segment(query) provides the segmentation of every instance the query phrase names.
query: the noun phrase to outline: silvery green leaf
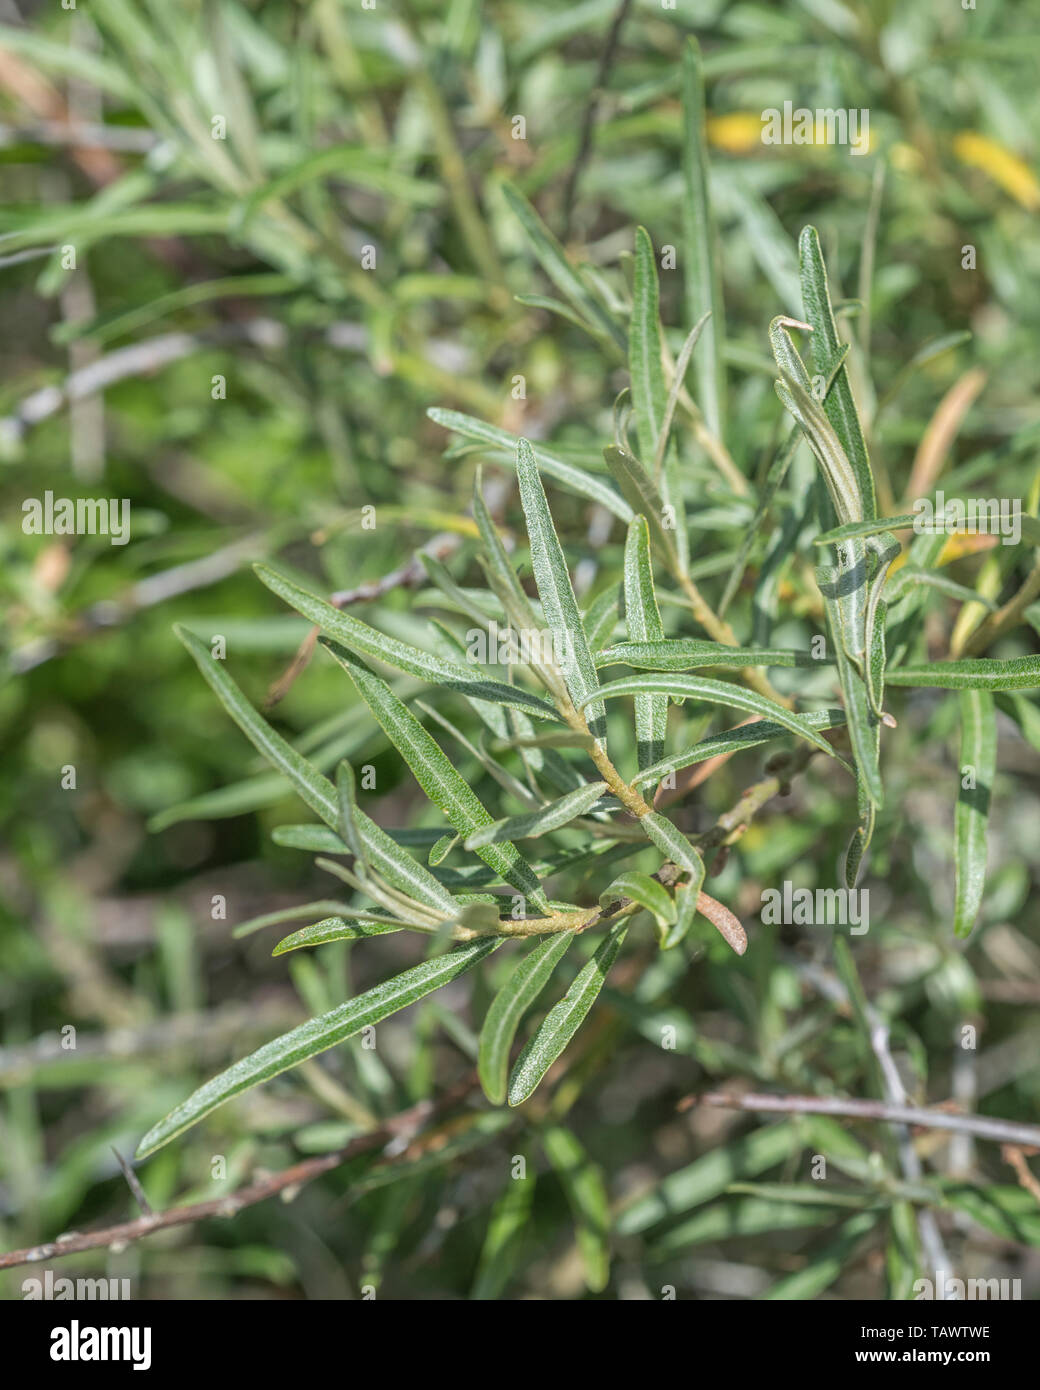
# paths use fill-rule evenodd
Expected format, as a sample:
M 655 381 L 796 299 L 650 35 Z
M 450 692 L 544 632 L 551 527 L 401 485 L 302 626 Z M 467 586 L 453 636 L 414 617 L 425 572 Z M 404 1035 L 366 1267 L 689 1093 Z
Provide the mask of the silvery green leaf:
M 593 956 L 578 974 L 564 997 L 547 1015 L 518 1058 L 509 1079 L 508 1102 L 510 1106 L 520 1105 L 531 1096 L 551 1066 L 570 1043 L 592 1006 L 620 949 L 626 930 L 625 923 L 617 923 L 603 940 Z
M 659 881 L 644 872 L 628 871 L 618 876 L 600 895 L 600 905 L 607 909 L 620 898 L 628 898 L 652 914 L 661 928 L 669 926 L 676 921 L 676 905 L 669 893 Z
M 970 935 L 981 905 L 987 870 L 987 830 L 996 766 L 997 734 L 993 693 L 986 689 L 968 688 L 961 690 L 958 699 L 961 726 L 959 787 L 955 815 L 955 901 L 954 932 L 959 938 Z
M 268 926 L 305 918 L 312 918 L 319 914 L 336 915 L 343 913 L 349 914 L 352 910 L 349 904 L 333 900 L 317 900 L 253 917 L 236 925 L 232 932 L 233 938 L 240 938 L 253 933 Z
M 600 477 L 555 456 L 544 445 L 532 444 L 532 453 L 539 468 L 570 491 L 600 503 L 627 525 L 633 511 L 618 492 Z M 492 446 L 514 456 L 519 441 L 518 437 L 478 419 L 453 410 L 436 407 L 427 410 L 428 417 L 437 423 L 464 436 Z
M 659 439 L 664 422 L 667 394 L 663 375 L 658 283 L 652 241 L 643 226 L 636 229 L 632 312 L 628 346 L 628 354 L 632 399 L 640 457 L 652 462 L 657 456 Z
M 642 672 L 610 683 L 600 688 L 601 698 L 607 699 L 640 693 L 658 692 L 744 710 L 780 725 L 803 738 L 830 756 L 842 761 L 827 742 L 819 736 L 814 726 L 803 716 L 787 710 L 765 697 L 736 685 L 701 677 L 669 673 Z
M 583 622 L 590 650 L 595 653 L 612 637 L 618 615 L 618 603 L 622 585 L 616 584 L 606 589 L 595 598 L 583 614 Z
M 137 1148 L 138 1159 L 155 1151 L 231 1098 L 344 1041 L 453 980 L 477 964 L 500 944 L 500 939 L 490 938 L 467 944 L 407 970 L 321 1016 L 313 1018 L 237 1062 L 205 1084 L 148 1131 Z
M 626 500 L 630 505 L 633 513 L 640 513 L 646 518 L 654 545 L 667 569 L 673 574 L 682 573 L 682 567 L 676 540 L 676 530 L 673 516 L 658 487 L 639 461 L 627 452 L 612 445 L 604 450 L 604 457 Z
M 493 819 L 471 788 L 423 726 L 382 680 L 367 669 L 350 652 L 324 637 L 321 641 L 348 673 L 379 724 L 412 771 L 421 788 L 459 834 L 468 835 L 482 826 L 491 824 Z M 547 908 L 547 900 L 530 865 L 512 843 L 483 845 L 478 851 L 482 859 L 508 882 L 527 896 L 533 906 L 541 910 Z
M 711 758 L 741 751 L 789 734 L 789 730 L 770 720 L 743 724 L 708 737 L 640 772 L 634 783 L 638 788 L 658 781 L 669 773 Z M 819 731 L 839 726 L 845 723 L 844 712 L 838 708 L 823 711 L 809 712 L 800 716 L 808 726 Z
M 201 672 L 228 712 L 260 753 L 288 778 L 301 797 L 335 833 L 339 819 L 339 808 L 334 786 L 276 732 L 249 703 L 224 668 L 224 663 L 214 660 L 207 645 L 183 628 L 175 627 L 175 631 L 195 660 Z M 359 809 L 354 818 L 367 851 L 370 866 L 379 872 L 396 888 L 426 905 L 450 914 L 455 910 L 451 896 L 425 868 L 408 855 Z
M 337 828 L 340 836 L 352 854 L 364 865 L 367 859 L 366 853 L 357 824 L 357 810 L 355 781 L 352 767 L 344 758 L 337 767 L 336 785 L 339 814 Z
M 537 998 L 574 939 L 573 932 L 558 932 L 541 938 L 525 953 L 492 1001 L 481 1029 L 478 1058 L 478 1070 L 482 1086 L 492 1104 L 501 1105 L 506 1099 L 509 1058 L 517 1030 L 525 1014 Z
M 519 221 L 543 269 L 593 334 L 611 343 L 623 353 L 625 349 L 625 335 L 613 316 L 569 262 L 562 247 L 528 201 L 511 184 L 502 184 L 503 194 L 512 211 Z
M 703 72 L 699 43 L 691 36 L 685 45 L 682 58 L 682 91 L 683 141 L 682 152 L 685 271 L 684 280 L 687 323 L 694 324 L 710 311 L 707 335 L 696 362 L 697 398 L 709 429 L 720 439 L 724 432 L 726 382 L 724 357 L 725 325 L 716 231 L 709 194 L 709 160 L 707 143 Z
M 774 384 L 777 396 L 799 426 L 820 466 L 839 523 L 843 525 L 862 520 L 862 502 L 857 481 L 843 448 L 827 417 L 814 398 L 793 375 L 781 366 L 781 379 Z
M 596 782 L 585 785 L 534 811 L 498 820 L 473 832 L 466 837 L 464 847 L 468 850 L 476 850 L 485 845 L 516 839 L 533 838 L 560 828 L 586 814 L 607 791 L 606 783 Z
M 816 229 L 806 225 L 799 238 L 799 263 L 804 313 L 813 330 L 811 342 L 812 361 L 817 373 L 830 379 L 840 353 L 845 346 L 839 339 L 830 298 L 826 271 Z M 872 520 L 876 515 L 876 500 L 873 476 L 863 433 L 851 388 L 847 367 L 842 364 L 825 399 L 824 410 L 839 440 L 855 477 L 861 508 L 859 516 L 839 519 L 852 520 Z
M 516 463 L 521 499 L 529 536 L 532 566 L 545 619 L 555 636 L 562 638 L 563 654 L 558 662 L 571 697 L 576 705 L 589 706 L 588 716 L 591 733 L 601 741 L 605 735 L 605 709 L 595 697 L 598 680 L 561 546 L 550 513 L 546 496 L 530 446 L 522 439 L 518 446 Z
M 977 603 L 990 611 L 996 611 L 997 605 L 995 601 L 962 584 L 953 580 L 941 570 L 928 569 L 907 563 L 902 565 L 889 576 L 885 583 L 884 594 L 886 604 L 889 608 L 920 585 L 929 586 L 964 603 Z
M 650 551 L 648 524 L 644 516 L 638 515 L 630 522 L 624 554 L 624 588 L 627 631 L 632 645 L 643 644 L 658 648 L 664 644 L 664 630 L 656 600 Z M 635 717 L 638 765 L 641 769 L 659 760 L 663 753 L 668 711 L 668 696 L 659 694 L 635 696 Z M 605 663 L 597 656 L 597 666 Z
M 670 860 L 678 865 L 698 881 L 702 881 L 704 876 L 704 865 L 700 853 L 684 834 L 664 815 L 652 811 L 639 818 L 639 825 L 658 849 Z
M 758 666 L 801 667 L 820 667 L 828 663 L 814 659 L 809 652 L 779 648 L 738 648 L 707 640 L 687 638 L 671 639 L 655 640 L 637 639 L 615 644 L 596 653 L 596 661 L 598 668 L 614 664 L 623 664 L 639 669 L 663 671 L 684 671 L 703 666 L 721 666 L 735 668 Z
M 458 834 L 453 835 L 445 834 L 431 847 L 427 859 L 431 867 L 436 867 L 441 864 L 455 846 L 459 844 L 460 838 Z
M 813 542 L 818 545 L 829 544 L 839 544 L 850 539 L 869 536 L 884 532 L 912 528 L 918 519 L 917 513 L 909 513 L 886 518 L 878 518 L 846 524 L 818 535 Z
M 272 956 L 278 956 L 296 949 L 346 940 L 357 940 L 407 929 L 408 923 L 360 911 L 355 919 L 349 920 L 343 915 L 329 917 L 289 935 L 278 942 L 272 951 Z
M 823 597 L 831 632 L 831 641 L 845 704 L 846 718 L 855 765 L 862 789 L 873 808 L 881 807 L 883 792 L 879 765 L 880 735 L 881 720 L 871 706 L 868 689 L 861 673 L 848 653 L 844 624 L 847 605 L 858 601 L 857 592 L 849 575 L 837 567 L 817 567 L 817 582 Z M 861 825 L 865 824 L 865 812 L 861 805 Z M 866 581 L 860 578 L 858 590 L 863 588 Z M 863 843 L 860 853 L 867 847 Z
M 264 566 L 258 565 L 255 572 L 268 587 L 315 624 L 327 635 L 357 654 L 373 658 L 434 684 L 473 698 L 479 698 L 520 709 L 541 718 L 559 720 L 556 711 L 541 697 L 516 687 L 486 678 L 475 669 L 408 645 L 376 631 L 357 619 Z
M 1004 660 L 982 658 L 913 664 L 887 670 L 886 677 L 888 685 L 953 689 L 965 690 L 969 689 L 1003 691 L 1040 688 L 1040 656 L 1036 654 Z

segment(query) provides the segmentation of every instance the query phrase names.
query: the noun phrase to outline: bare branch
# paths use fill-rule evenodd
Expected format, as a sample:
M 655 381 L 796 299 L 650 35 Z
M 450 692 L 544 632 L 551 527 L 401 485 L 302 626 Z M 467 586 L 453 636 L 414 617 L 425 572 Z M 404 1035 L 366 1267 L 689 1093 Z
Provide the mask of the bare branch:
M 697 1105 L 708 1105 L 719 1108 L 771 1113 L 815 1113 L 925 1127 L 966 1133 L 995 1142 L 1034 1146 L 1040 1145 L 1040 1127 L 976 1115 L 959 1114 L 924 1108 L 837 1097 L 806 1096 L 756 1093 L 711 1092 L 684 1098 L 677 1108 L 685 1110 Z
M 278 1194 L 294 1195 L 302 1186 L 362 1154 L 381 1151 L 387 1163 L 409 1156 L 413 1144 L 432 1123 L 463 1101 L 479 1084 L 475 1071 L 444 1093 L 438 1101 L 424 1100 L 388 1120 L 370 1132 L 359 1136 L 338 1150 L 297 1163 L 278 1174 L 267 1175 L 233 1193 L 212 1200 L 170 1210 L 161 1214 L 151 1213 L 129 1222 L 86 1233 L 71 1233 L 45 1244 L 0 1254 L 0 1270 L 100 1248 L 122 1246 L 160 1231 L 217 1217 L 228 1217 Z

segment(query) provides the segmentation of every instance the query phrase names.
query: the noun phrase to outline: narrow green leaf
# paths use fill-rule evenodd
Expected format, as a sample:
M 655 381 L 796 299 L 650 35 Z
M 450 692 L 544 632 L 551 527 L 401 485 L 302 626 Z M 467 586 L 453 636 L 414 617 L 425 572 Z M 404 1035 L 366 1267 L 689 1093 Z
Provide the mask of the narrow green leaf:
M 885 518 L 878 518 L 846 524 L 823 533 L 816 537 L 814 543 L 818 545 L 829 544 L 839 544 L 850 539 L 869 536 L 884 532 L 912 528 L 917 520 L 917 514 L 912 513 Z
M 1040 1214 L 1035 1197 L 1023 1188 L 1012 1184 L 990 1184 L 981 1186 L 977 1183 L 954 1183 L 944 1186 L 944 1196 L 951 1207 L 966 1214 L 983 1228 L 993 1232 L 1006 1241 L 1040 1247 Z
M 337 826 L 338 833 L 351 852 L 362 864 L 366 863 L 366 854 L 357 824 L 356 811 L 357 811 L 355 781 L 352 767 L 345 758 L 338 766 L 336 784 L 339 815 Z
M 624 554 L 624 588 L 627 631 L 632 644 L 645 644 L 656 647 L 664 645 L 664 630 L 656 598 L 650 554 L 649 531 L 646 517 L 639 515 L 630 523 Z M 635 696 L 635 717 L 638 765 L 642 769 L 659 760 L 663 753 L 668 711 L 668 698 L 665 694 Z M 597 666 L 605 663 L 597 656 Z
M 806 225 L 799 238 L 799 263 L 804 313 L 813 330 L 811 346 L 812 360 L 817 373 L 828 379 L 844 346 L 839 338 L 830 298 L 826 271 L 816 229 Z M 874 483 L 866 445 L 852 393 L 847 366 L 841 365 L 824 405 L 824 410 L 839 439 L 856 478 L 862 509 L 859 519 L 873 520 L 877 513 Z
M 701 855 L 684 834 L 664 815 L 653 811 L 640 817 L 639 824 L 649 838 L 666 857 L 699 880 L 703 879 L 705 869 Z
M 683 571 L 676 542 L 676 520 L 653 480 L 638 461 L 625 451 L 614 446 L 604 449 L 604 457 L 624 497 L 631 507 L 633 513 L 640 513 L 646 518 L 654 545 L 668 570 L 676 576 Z
M 467 836 L 464 846 L 467 850 L 475 850 L 484 845 L 510 840 L 536 837 L 561 827 L 586 813 L 607 791 L 607 785 L 601 781 L 580 787 L 535 811 L 495 821 Z
M 857 773 L 864 795 L 872 807 L 877 808 L 883 803 L 883 789 L 879 765 L 881 720 L 871 706 L 867 685 L 847 650 L 854 640 L 847 625 L 848 606 L 858 603 L 858 594 L 865 586 L 865 556 L 858 562 L 855 583 L 849 572 L 837 566 L 819 566 L 816 571 L 817 583 L 823 598 L 831 634 L 831 641 L 845 705 L 846 719 Z M 869 817 L 861 804 L 861 828 Z M 860 848 L 860 854 L 867 848 L 864 842 Z
M 510 1076 L 508 1098 L 509 1106 L 519 1106 L 531 1096 L 551 1066 L 570 1043 L 592 1006 L 620 949 L 626 930 L 625 923 L 619 923 L 610 931 L 587 964 L 582 968 L 564 997 L 548 1014 L 521 1053 Z
M 662 671 L 684 671 L 703 666 L 719 666 L 737 668 L 760 666 L 795 667 L 818 667 L 828 663 L 814 659 L 811 654 L 793 649 L 769 648 L 738 648 L 707 640 L 686 638 L 661 640 L 641 639 L 618 643 L 597 653 L 596 660 L 598 668 L 614 664 L 623 664 L 639 669 Z
M 272 956 L 278 956 L 296 949 L 346 940 L 355 940 L 399 931 L 406 928 L 406 923 L 359 912 L 358 917 L 350 922 L 343 916 L 330 917 L 304 928 L 282 939 L 273 949 Z
M 628 349 L 632 399 L 640 457 L 650 462 L 657 457 L 659 439 L 664 420 L 667 396 L 663 374 L 658 281 L 652 242 L 645 229 L 639 226 L 636 231 L 632 313 Z
M 398 641 L 379 632 L 263 565 L 256 565 L 256 572 L 265 585 L 330 636 L 355 653 L 378 660 L 438 686 L 450 689 L 472 698 L 478 698 L 516 708 L 541 718 L 559 720 L 556 711 L 542 698 L 514 686 L 484 678 L 475 670 Z
M 717 438 L 724 437 L 726 381 L 724 356 L 725 325 L 716 231 L 709 196 L 709 159 L 707 142 L 703 72 L 700 49 L 695 37 L 688 38 L 682 57 L 682 95 L 683 129 L 682 162 L 683 181 L 684 279 L 687 323 L 694 324 L 709 311 L 711 316 L 705 341 L 696 363 L 698 387 L 697 399 L 708 427 Z
M 970 936 L 982 901 L 987 869 L 987 829 L 996 765 L 997 736 L 994 697 L 989 689 L 962 689 L 958 698 L 961 725 L 959 787 L 955 815 L 955 903 L 954 932 L 957 937 Z
M 625 335 L 611 313 L 593 293 L 568 260 L 562 247 L 528 201 L 511 184 L 501 185 L 506 200 L 522 227 L 542 268 L 592 332 L 612 343 L 623 354 L 626 348 Z
M 875 1210 L 859 1213 L 840 1227 L 836 1239 L 826 1245 L 822 1250 L 814 1252 L 809 1261 L 802 1269 L 775 1282 L 760 1296 L 767 1300 L 794 1300 L 801 1301 L 815 1299 L 836 1281 L 848 1264 L 860 1242 L 878 1223 L 881 1213 Z
M 460 837 L 456 835 L 445 834 L 431 847 L 426 860 L 431 867 L 436 867 L 440 865 L 455 846 L 459 843 Z
M 996 602 L 953 580 L 941 570 L 934 570 L 907 563 L 901 566 L 885 581 L 884 596 L 886 605 L 890 607 L 901 600 L 905 595 L 922 585 L 931 587 L 961 601 L 979 604 L 990 611 L 996 611 Z
M 672 898 L 661 883 L 646 873 L 634 871 L 628 871 L 618 876 L 600 895 L 600 906 L 608 907 L 619 899 L 628 897 L 653 915 L 659 926 L 667 927 L 676 921 L 676 906 Z
M 583 615 L 583 624 L 590 649 L 595 653 L 612 636 L 617 620 L 621 585 L 615 584 L 598 595 L 588 607 Z
M 574 939 L 573 932 L 561 932 L 543 937 L 523 956 L 493 1000 L 486 1015 L 480 1034 L 478 1061 L 478 1071 L 483 1089 L 492 1104 L 501 1105 L 506 1099 L 509 1058 L 517 1030 L 524 1016 L 545 986 Z
M 842 761 L 827 742 L 819 736 L 814 726 L 802 715 L 791 712 L 762 696 L 735 685 L 702 677 L 668 673 L 643 672 L 637 675 L 623 678 L 601 687 L 599 693 L 603 700 L 641 693 L 659 692 L 744 710 L 780 725 L 803 738 L 838 761 Z
M 609 483 L 583 469 L 556 457 L 542 445 L 535 444 L 530 446 L 538 467 L 570 491 L 598 502 L 627 525 L 633 513 L 631 508 Z M 475 418 L 453 410 L 435 407 L 427 410 L 428 417 L 444 427 L 479 442 L 489 444 L 514 457 L 519 440 L 517 436 Z
M 231 1098 L 344 1041 L 453 980 L 477 964 L 502 942 L 490 937 L 467 945 L 422 963 L 386 981 L 321 1016 L 313 1018 L 242 1059 L 194 1092 L 146 1134 L 137 1148 L 138 1159 L 155 1151 Z
M 339 820 L 339 808 L 334 786 L 263 720 L 225 670 L 223 662 L 215 661 L 205 643 L 181 626 L 175 626 L 175 632 L 194 658 L 202 674 L 228 712 L 260 753 L 288 778 L 303 800 L 335 831 Z M 393 886 L 430 907 L 452 914 L 456 906 L 451 896 L 426 869 L 403 851 L 362 812 L 357 811 L 355 819 L 368 853 L 370 865 L 384 875 Z
M 303 918 L 312 918 L 318 914 L 338 914 L 351 912 L 351 905 L 333 900 L 317 900 L 257 916 L 236 925 L 232 932 L 233 938 L 240 938 L 269 926 Z
M 529 1155 L 517 1155 L 524 1160 L 523 1176 L 515 1176 L 512 1172 L 504 1190 L 492 1210 L 470 1298 L 475 1301 L 493 1300 L 499 1298 L 507 1286 L 523 1236 L 529 1225 L 537 1179 L 536 1172 Z
M 693 876 L 689 882 L 678 884 L 675 889 L 676 919 L 665 933 L 661 945 L 662 950 L 672 949 L 684 940 L 696 916 L 698 900 L 704 878 L 704 871 L 698 876 Z
M 829 1224 L 837 1213 L 835 1209 L 754 1197 L 736 1197 L 713 1202 L 661 1234 L 646 1253 L 645 1260 L 650 1264 L 670 1262 L 696 1244 L 730 1240 L 736 1237 L 760 1236 L 769 1232 L 801 1229 Z
M 547 500 L 531 448 L 524 439 L 518 445 L 516 464 L 522 505 L 529 535 L 532 567 L 547 626 L 563 641 L 563 660 L 559 663 L 574 704 L 589 705 L 589 729 L 598 740 L 605 736 L 605 710 L 595 694 L 599 684 L 595 665 L 589 649 L 566 563 L 549 509 Z
M 1004 691 L 1040 688 L 1040 655 L 1031 655 L 1005 660 L 998 660 L 986 658 L 924 663 L 887 670 L 886 679 L 889 685 L 954 689 L 962 690 L 969 689 Z
M 797 1126 L 787 1120 L 777 1124 L 759 1128 L 728 1144 L 711 1150 L 689 1164 L 664 1178 L 649 1191 L 638 1196 L 619 1212 L 615 1224 L 619 1236 L 635 1235 L 719 1196 L 734 1182 L 742 1178 L 755 1177 L 783 1162 L 799 1149 L 801 1143 Z
M 599 1166 L 592 1162 L 574 1134 L 560 1125 L 543 1127 L 539 1135 L 543 1148 L 566 1193 L 575 1220 L 577 1241 L 584 1265 L 586 1286 L 593 1292 L 602 1292 L 609 1280 L 609 1229 L 610 1223 L 609 1204 L 603 1175 Z
M 658 781 L 667 774 L 713 757 L 738 752 L 789 734 L 789 730 L 770 720 L 761 720 L 717 733 L 665 759 L 641 772 L 635 780 L 635 785 L 639 787 Z M 799 717 L 812 729 L 820 731 L 845 724 L 844 711 L 837 709 L 805 713 Z
M 386 683 L 367 669 L 349 652 L 326 637 L 321 641 L 348 673 L 379 724 L 412 771 L 422 789 L 460 835 L 468 835 L 480 827 L 492 824 L 492 817 L 435 741 L 407 707 L 395 696 Z M 511 843 L 481 845 L 479 856 L 506 881 L 525 894 L 537 909 L 547 910 L 548 902 L 530 865 Z
M 819 465 L 839 523 L 844 525 L 862 521 L 862 500 L 857 481 L 844 450 L 826 415 L 813 396 L 785 369 L 781 366 L 781 379 L 775 382 L 775 393 L 801 429 Z
M 474 480 L 472 507 L 484 547 L 484 553 L 490 573 L 498 582 L 506 614 L 513 626 L 519 630 L 537 630 L 538 624 L 533 608 L 520 582 L 484 500 L 482 488 L 482 470 L 479 465 Z

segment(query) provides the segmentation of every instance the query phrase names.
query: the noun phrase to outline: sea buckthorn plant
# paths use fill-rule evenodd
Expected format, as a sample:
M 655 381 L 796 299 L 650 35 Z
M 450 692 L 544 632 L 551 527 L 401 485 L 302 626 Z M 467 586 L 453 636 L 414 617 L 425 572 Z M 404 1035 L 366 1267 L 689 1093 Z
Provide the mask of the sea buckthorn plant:
M 917 512 L 879 518 L 874 480 L 816 231 L 806 226 L 799 242 L 804 320 L 778 313 L 769 327 L 777 399 L 793 423 L 772 464 L 747 539 L 734 554 L 722 601 L 714 607 L 692 577 L 695 564 L 714 557 L 691 542 L 674 436 L 678 403 L 702 430 L 705 417 L 685 392 L 685 373 L 713 310 L 698 319 L 673 364 L 661 334 L 657 267 L 648 233 L 636 232 L 627 322 L 578 278 L 531 207 L 512 196 L 541 261 L 584 327 L 624 344 L 631 381 L 615 404 L 615 440 L 603 450 L 608 476 L 585 471 L 522 438 L 515 441 L 515 468 L 525 534 L 508 542 L 488 510 L 478 464 L 471 506 L 481 584 L 463 588 L 435 558 L 423 558 L 446 618 L 430 619 L 422 648 L 388 636 L 268 566 L 257 567 L 262 582 L 318 630 L 320 646 L 342 669 L 429 801 L 435 822 L 425 836 L 387 830 L 364 813 L 349 760 L 327 779 L 256 711 L 203 641 L 183 628 L 178 633 L 224 708 L 261 754 L 287 779 L 322 823 L 281 827 L 279 843 L 320 852 L 319 866 L 351 890 L 350 898 L 278 942 L 275 955 L 405 930 L 428 938 L 426 959 L 262 1046 L 205 1084 L 148 1131 L 137 1152 L 144 1157 L 241 1092 L 352 1038 L 485 963 L 503 946 L 509 958 L 480 1025 L 476 1068 L 488 1103 L 521 1106 L 557 1073 L 610 976 L 629 957 L 644 972 L 653 959 L 714 930 L 737 956 L 749 950 L 749 936 L 734 911 L 704 887 L 763 800 L 801 774 L 832 780 L 847 812 L 851 837 L 840 867 L 841 889 L 854 893 L 883 803 L 884 741 L 905 690 L 955 690 L 963 784 L 952 792 L 955 886 L 949 933 L 970 935 L 986 887 L 987 823 L 996 759 L 996 700 L 1040 687 L 1040 655 L 922 657 L 920 610 L 934 592 L 979 608 L 978 595 L 944 576 L 937 564 L 946 536 L 916 536 L 904 552 L 897 535 L 917 525 Z M 822 630 L 815 650 L 743 643 L 720 611 L 740 587 L 759 531 L 769 537 L 769 504 L 803 444 L 816 467 L 815 482 L 786 544 L 834 559 L 812 566 Z M 545 479 L 604 508 L 625 532 L 621 575 L 581 608 L 546 493 Z M 660 807 L 687 769 L 769 744 L 772 777 L 709 830 L 690 835 Z M 1008 604 L 990 603 L 966 646 L 979 653 L 1014 630 L 1036 585 L 1032 574 Z M 455 412 L 434 409 L 432 418 L 465 438 L 513 451 L 502 431 Z M 481 725 L 474 743 L 440 705 L 464 707 Z M 404 700 L 380 670 L 422 682 L 423 695 Z M 452 762 L 464 749 L 484 774 L 477 790 Z M 1021 518 L 1023 545 L 1040 543 L 1040 523 L 1031 511 Z M 589 1284 L 599 1288 L 606 1276 L 599 1247 L 590 1255 Z M 717 712 L 744 720 L 705 736 L 705 720 Z M 862 996 L 847 950 L 841 958 L 851 999 Z M 774 690 L 767 672 L 792 670 L 790 694 Z M 608 704 L 630 701 L 631 719 L 608 719 Z M 566 990 L 550 1007 L 542 1002 L 563 976 Z M 794 340 L 796 333 L 809 342 L 811 371 Z M 810 669 L 813 694 L 800 691 L 797 676 Z M 857 1219 L 842 1239 L 870 1229 Z
M 905 1300 L 995 1284 L 1040 1294 L 1038 788 L 1040 773 L 1040 310 L 1037 299 L 1040 119 L 1029 7 L 1010 3 L 559 0 L 98 0 L 40 7 L 9 0 L 0 24 L 0 301 L 7 315 L 0 434 L 6 680 L 0 687 L 0 1296 L 23 1297 L 23 1274 L 128 1275 L 135 1299 L 578 1299 Z

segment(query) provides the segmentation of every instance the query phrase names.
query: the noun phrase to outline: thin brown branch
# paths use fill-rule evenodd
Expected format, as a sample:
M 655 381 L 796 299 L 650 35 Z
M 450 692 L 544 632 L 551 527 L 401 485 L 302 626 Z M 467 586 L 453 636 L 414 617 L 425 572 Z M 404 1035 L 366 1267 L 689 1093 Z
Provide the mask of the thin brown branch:
M 1028 1150 L 1020 1146 L 1012 1144 L 1003 1144 L 1001 1150 L 1003 1160 L 1013 1168 L 1020 1185 L 1033 1196 L 1040 1206 L 1040 1180 L 1033 1173 L 1028 1166 L 1026 1154 L 1036 1153 L 1035 1149 Z
M 112 1151 L 118 1163 L 122 1173 L 143 1216 L 153 1216 L 154 1212 L 139 1180 L 132 1167 L 115 1146 L 111 1146 Z
M 0 1254 L 0 1269 L 30 1264 L 88 1250 L 124 1245 L 160 1231 L 218 1217 L 228 1217 L 281 1193 L 294 1195 L 301 1187 L 359 1155 L 382 1151 L 386 1162 L 398 1161 L 409 1153 L 410 1146 L 422 1132 L 465 1099 L 480 1084 L 474 1071 L 448 1090 L 436 1101 L 424 1100 L 393 1117 L 369 1133 L 361 1135 L 334 1152 L 301 1161 L 278 1174 L 265 1175 L 238 1191 L 221 1197 L 85 1233 L 71 1233 L 44 1244 Z
M 564 241 L 568 236 L 576 195 L 578 181 L 591 153 L 595 123 L 609 73 L 620 38 L 621 32 L 631 6 L 631 0 L 622 0 L 616 10 L 601 53 L 594 84 L 584 113 L 577 152 L 569 174 L 564 193 L 561 233 Z
M 343 609 L 361 602 L 370 602 L 380 598 L 398 587 L 412 588 L 423 580 L 426 572 L 420 557 L 424 552 L 439 560 L 445 559 L 457 549 L 463 539 L 459 534 L 444 532 L 435 536 L 405 563 L 377 580 L 367 581 L 353 589 L 332 594 L 329 600 L 335 608 Z M 314 625 L 304 639 L 285 671 L 270 687 L 264 701 L 264 708 L 269 709 L 281 701 L 308 664 L 316 646 L 319 628 Z
M 684 1110 L 700 1105 L 757 1112 L 790 1114 L 807 1113 L 834 1115 L 855 1119 L 874 1120 L 966 1133 L 995 1142 L 1034 1146 L 1040 1145 L 1040 1127 L 976 1115 L 961 1114 L 910 1106 L 895 1105 L 879 1101 L 865 1101 L 846 1098 L 755 1093 L 709 1092 L 684 1098 L 677 1108 Z

